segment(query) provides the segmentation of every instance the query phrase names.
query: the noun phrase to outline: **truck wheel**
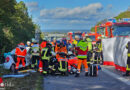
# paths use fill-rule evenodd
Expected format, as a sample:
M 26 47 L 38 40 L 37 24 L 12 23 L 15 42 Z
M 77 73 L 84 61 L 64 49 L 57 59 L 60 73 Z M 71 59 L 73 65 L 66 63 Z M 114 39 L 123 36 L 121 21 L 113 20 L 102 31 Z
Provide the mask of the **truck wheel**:
M 10 70 L 11 68 L 11 72 L 14 73 L 15 73 L 15 64 L 12 64 Z

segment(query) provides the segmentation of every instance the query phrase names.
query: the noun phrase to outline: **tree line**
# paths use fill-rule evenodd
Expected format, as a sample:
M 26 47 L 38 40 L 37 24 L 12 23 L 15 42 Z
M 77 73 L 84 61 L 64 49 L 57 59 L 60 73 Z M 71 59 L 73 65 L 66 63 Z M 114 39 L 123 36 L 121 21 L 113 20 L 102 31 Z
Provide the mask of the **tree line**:
M 16 47 L 18 43 L 23 42 L 25 43 L 27 40 L 31 40 L 32 37 L 34 37 L 35 32 L 37 25 L 32 22 L 32 16 L 31 18 L 28 14 L 28 10 L 24 2 L 22 1 L 18 3 L 16 0 L 0 0 L 0 54 L 4 54 L 2 53 L 7 52 L 11 50 Z

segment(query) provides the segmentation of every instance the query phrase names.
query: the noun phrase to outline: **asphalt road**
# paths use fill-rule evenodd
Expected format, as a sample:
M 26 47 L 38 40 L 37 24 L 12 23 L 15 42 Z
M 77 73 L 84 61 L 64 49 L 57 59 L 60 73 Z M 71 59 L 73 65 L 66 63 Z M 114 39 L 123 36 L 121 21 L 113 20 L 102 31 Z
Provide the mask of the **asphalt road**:
M 49 76 L 45 78 L 44 79 L 44 90 L 130 90 L 130 85 L 128 85 L 125 83 L 108 74 L 101 70 L 100 72 L 99 70 L 99 74 L 98 77 L 89 77 L 91 76 L 86 77 L 84 76 L 84 72 L 81 73 L 80 77 L 76 78 L 75 79 L 74 75 L 64 76 Z M 116 72 L 115 74 L 117 74 Z

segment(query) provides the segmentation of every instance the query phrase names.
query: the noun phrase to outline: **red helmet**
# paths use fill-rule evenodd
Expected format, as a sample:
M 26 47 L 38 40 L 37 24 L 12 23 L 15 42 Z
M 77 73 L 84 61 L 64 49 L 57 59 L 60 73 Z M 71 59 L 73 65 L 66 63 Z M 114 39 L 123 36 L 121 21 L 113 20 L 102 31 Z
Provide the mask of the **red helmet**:
M 24 45 L 24 43 L 20 42 L 22 43 L 17 44 L 20 45 Z

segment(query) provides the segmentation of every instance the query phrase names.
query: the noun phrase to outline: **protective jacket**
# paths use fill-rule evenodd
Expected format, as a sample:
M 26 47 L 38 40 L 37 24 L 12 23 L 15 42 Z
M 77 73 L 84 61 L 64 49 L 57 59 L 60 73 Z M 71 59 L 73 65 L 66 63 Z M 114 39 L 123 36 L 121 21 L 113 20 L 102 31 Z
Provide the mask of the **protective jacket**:
M 78 62 L 78 58 L 76 57 L 69 57 L 68 62 L 68 71 L 70 72 L 72 66 L 77 69 Z
M 97 50 L 98 48 L 97 52 L 101 52 L 102 50 L 102 42 L 100 41 L 99 40 L 96 44 Z
M 75 46 L 77 46 L 78 42 L 77 40 L 74 40 L 72 44 Z
M 67 49 L 65 45 L 61 46 L 62 45 L 56 45 L 55 50 L 55 52 L 62 52 L 67 53 Z
M 76 51 L 77 49 L 77 55 L 78 53 L 77 58 L 83 59 L 87 58 L 88 47 L 87 42 L 86 42 L 82 40 L 77 44 Z
M 129 41 L 126 47 L 128 50 L 128 54 L 127 54 L 129 58 L 130 56 L 130 41 Z
M 85 39 L 87 40 L 88 47 L 88 51 L 91 51 L 92 49 L 92 40 L 89 38 Z
M 21 57 L 25 57 L 27 53 L 27 51 L 25 47 L 26 46 L 20 45 L 16 48 L 15 54 L 16 56 Z
M 127 65 L 126 70 L 130 72 L 130 41 L 129 41 L 126 47 L 128 50 L 127 56 L 128 55 L 127 61 Z
M 46 48 L 42 48 L 41 51 L 41 59 L 44 60 L 49 60 L 51 55 L 51 48 L 49 47 L 44 47 Z
M 31 48 L 31 54 L 34 56 L 40 56 L 40 48 L 39 44 L 34 44 Z

